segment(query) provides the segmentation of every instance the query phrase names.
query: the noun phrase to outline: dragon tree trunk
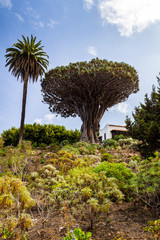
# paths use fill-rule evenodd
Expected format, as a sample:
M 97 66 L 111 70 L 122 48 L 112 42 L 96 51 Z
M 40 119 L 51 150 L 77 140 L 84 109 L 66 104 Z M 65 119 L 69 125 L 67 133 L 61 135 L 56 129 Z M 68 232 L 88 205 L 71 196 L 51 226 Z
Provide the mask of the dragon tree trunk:
M 81 116 L 82 123 L 81 130 L 81 134 L 80 141 L 83 141 L 93 143 L 99 143 L 98 137 L 97 134 L 99 131 L 100 124 L 99 123 L 101 118 L 98 118 L 98 111 L 96 111 L 96 106 L 94 107 L 89 107 L 91 108 L 84 107 L 83 110 L 83 114 Z

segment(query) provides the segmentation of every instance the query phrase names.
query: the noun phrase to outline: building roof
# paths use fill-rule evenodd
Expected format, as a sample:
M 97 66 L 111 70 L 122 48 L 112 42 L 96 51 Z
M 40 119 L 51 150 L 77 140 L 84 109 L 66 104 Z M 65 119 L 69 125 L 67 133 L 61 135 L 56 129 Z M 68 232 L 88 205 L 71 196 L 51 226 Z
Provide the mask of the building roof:
M 112 129 L 111 132 L 114 131 L 127 131 L 127 129 Z
M 109 126 L 116 127 L 121 127 L 125 128 L 125 126 L 119 125 L 115 125 L 109 124 Z

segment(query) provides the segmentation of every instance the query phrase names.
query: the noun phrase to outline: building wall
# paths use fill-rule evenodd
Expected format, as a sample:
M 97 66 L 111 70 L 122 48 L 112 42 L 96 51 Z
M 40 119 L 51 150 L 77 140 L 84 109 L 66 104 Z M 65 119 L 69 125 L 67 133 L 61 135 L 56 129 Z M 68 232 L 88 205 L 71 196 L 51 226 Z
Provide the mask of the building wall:
M 102 141 L 105 140 L 105 135 L 106 137 L 106 139 L 108 139 L 112 138 L 112 130 L 122 131 L 126 131 L 128 130 L 124 127 L 126 126 L 112 125 L 106 124 L 106 126 L 102 129 L 100 129 L 100 136 L 102 137 Z
M 102 141 L 105 140 L 104 138 L 104 134 L 106 134 L 106 139 L 108 139 L 109 137 L 109 131 L 108 124 L 102 129 L 100 129 L 100 136 L 102 137 Z

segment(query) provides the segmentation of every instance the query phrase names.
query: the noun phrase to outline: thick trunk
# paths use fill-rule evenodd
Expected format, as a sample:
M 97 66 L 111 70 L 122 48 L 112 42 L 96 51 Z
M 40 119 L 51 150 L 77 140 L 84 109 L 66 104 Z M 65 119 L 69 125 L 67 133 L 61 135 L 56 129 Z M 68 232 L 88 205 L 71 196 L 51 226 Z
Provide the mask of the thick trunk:
M 81 134 L 80 141 L 88 142 L 89 141 L 87 131 L 87 127 L 85 123 L 86 122 L 83 122 L 81 128 Z
M 83 110 L 83 116 L 81 117 L 83 124 L 82 122 L 81 131 L 81 136 L 80 141 L 83 141 L 93 143 L 99 143 L 98 136 L 97 138 L 97 133 L 99 130 L 99 122 L 95 113 L 95 111 L 91 111 L 93 110 L 88 108 L 87 111 L 85 107 Z
M 24 128 L 25 112 L 26 106 L 27 90 L 28 80 L 28 76 L 26 76 L 25 80 L 24 78 L 23 93 L 22 107 L 21 118 L 20 130 L 19 135 L 19 143 L 20 145 L 22 144 L 23 134 Z

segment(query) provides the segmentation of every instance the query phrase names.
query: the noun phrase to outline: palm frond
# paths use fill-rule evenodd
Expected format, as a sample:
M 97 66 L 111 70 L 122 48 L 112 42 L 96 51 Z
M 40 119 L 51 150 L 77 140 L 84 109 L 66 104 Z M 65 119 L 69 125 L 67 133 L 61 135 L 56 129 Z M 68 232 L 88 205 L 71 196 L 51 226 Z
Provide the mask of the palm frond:
M 13 44 L 13 47 L 9 48 L 6 49 L 6 56 L 5 54 L 6 60 L 6 66 L 9 66 L 9 70 L 15 77 L 20 78 L 23 82 L 26 75 L 26 72 L 29 77 L 31 81 L 31 78 L 33 82 L 38 80 L 38 76 L 42 76 L 46 69 L 49 64 L 48 58 L 49 58 L 47 54 L 43 50 L 43 46 L 41 46 L 41 41 L 40 41 L 36 43 L 36 37 L 32 37 L 34 36 L 32 34 L 30 40 L 29 37 L 25 38 L 22 34 L 22 40 L 17 40 L 18 42 Z

